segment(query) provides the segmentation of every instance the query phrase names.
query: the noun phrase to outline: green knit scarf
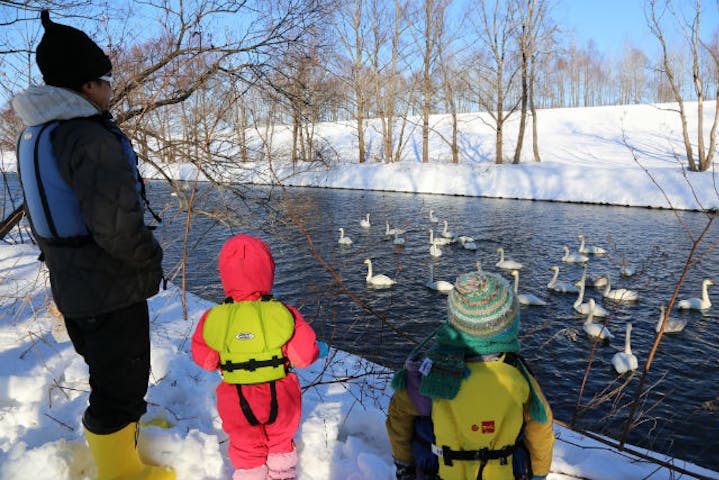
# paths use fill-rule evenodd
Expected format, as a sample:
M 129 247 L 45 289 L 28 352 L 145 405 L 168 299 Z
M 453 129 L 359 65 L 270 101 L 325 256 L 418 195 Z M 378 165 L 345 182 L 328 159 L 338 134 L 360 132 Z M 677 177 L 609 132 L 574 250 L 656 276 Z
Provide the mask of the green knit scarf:
M 422 378 L 420 393 L 434 399 L 453 399 L 459 391 L 462 381 L 468 376 L 469 372 L 464 362 L 466 355 L 483 355 L 508 352 L 519 353 L 520 345 L 515 328 L 509 330 L 506 335 L 495 337 L 490 340 L 477 338 L 459 331 L 452 327 L 449 323 L 445 323 L 436 330 L 434 334 L 419 345 L 413 352 L 423 345 L 433 336 L 437 337 L 437 346 L 431 349 L 426 356 L 431 363 L 430 371 Z M 534 385 L 531 375 L 521 360 L 518 365 L 520 372 L 526 377 L 530 390 L 530 415 L 537 422 L 546 423 L 548 418 L 544 403 Z M 398 371 L 393 378 L 392 387 L 396 390 L 404 388 L 406 377 L 406 372 Z

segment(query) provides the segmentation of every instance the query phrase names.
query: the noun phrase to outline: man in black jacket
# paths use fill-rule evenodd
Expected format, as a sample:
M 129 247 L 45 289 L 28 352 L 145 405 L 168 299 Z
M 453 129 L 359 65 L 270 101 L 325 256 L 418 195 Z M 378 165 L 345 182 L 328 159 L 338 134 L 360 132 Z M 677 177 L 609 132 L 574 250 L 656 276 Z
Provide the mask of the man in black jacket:
M 49 272 L 53 298 L 64 317 L 67 330 L 75 348 L 89 366 L 91 394 L 82 422 L 101 479 L 175 479 L 172 469 L 142 464 L 136 449 L 136 434 L 140 417 L 146 412 L 146 395 L 150 365 L 149 320 L 147 298 L 157 293 L 162 276 L 162 249 L 144 221 L 141 179 L 137 171 L 137 160 L 128 139 L 113 122 L 108 111 L 112 97 L 111 61 L 83 31 L 52 22 L 46 10 L 40 15 L 45 32 L 36 50 L 36 60 L 46 85 L 33 86 L 13 99 L 13 107 L 26 125 L 18 144 L 18 165 L 28 216 Z

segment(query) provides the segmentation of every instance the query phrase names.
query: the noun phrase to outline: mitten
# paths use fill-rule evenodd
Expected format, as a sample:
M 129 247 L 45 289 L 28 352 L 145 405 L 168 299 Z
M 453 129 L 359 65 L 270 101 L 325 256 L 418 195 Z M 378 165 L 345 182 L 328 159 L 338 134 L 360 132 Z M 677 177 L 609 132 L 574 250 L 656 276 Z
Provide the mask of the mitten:
M 327 343 L 320 341 L 316 341 L 319 351 L 319 358 L 323 358 L 327 356 L 329 349 Z
M 396 480 L 416 480 L 416 468 L 414 464 L 406 464 L 402 462 L 395 461 L 396 471 Z

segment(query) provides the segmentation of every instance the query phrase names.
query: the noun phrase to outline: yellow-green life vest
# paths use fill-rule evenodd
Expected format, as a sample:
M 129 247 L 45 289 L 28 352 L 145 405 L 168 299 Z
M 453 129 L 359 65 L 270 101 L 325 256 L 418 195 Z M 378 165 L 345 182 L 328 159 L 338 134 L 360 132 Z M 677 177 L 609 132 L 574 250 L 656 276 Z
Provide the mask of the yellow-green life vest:
M 471 373 L 454 399 L 450 400 L 435 399 L 432 403 L 432 420 L 434 425 L 435 445 L 440 448 L 446 447 L 454 451 L 500 450 L 514 445 L 522 428 L 524 419 L 524 405 L 529 399 L 529 388 L 527 381 L 519 370 L 511 365 L 500 360 L 484 362 L 470 362 L 466 364 Z M 471 460 L 455 461 L 449 466 L 439 457 L 439 476 L 445 480 L 458 480 L 477 479 L 481 462 Z M 496 480 L 514 480 L 511 455 L 506 462 L 496 459 L 488 461 L 484 468 L 482 478 Z
M 209 347 L 219 352 L 223 379 L 226 383 L 237 384 L 254 384 L 268 382 L 282 378 L 286 375 L 285 363 L 287 359 L 283 356 L 282 348 L 292 336 L 294 332 L 294 319 L 290 311 L 280 302 L 271 298 L 252 301 L 244 301 L 219 305 L 212 308 L 205 319 L 203 338 Z

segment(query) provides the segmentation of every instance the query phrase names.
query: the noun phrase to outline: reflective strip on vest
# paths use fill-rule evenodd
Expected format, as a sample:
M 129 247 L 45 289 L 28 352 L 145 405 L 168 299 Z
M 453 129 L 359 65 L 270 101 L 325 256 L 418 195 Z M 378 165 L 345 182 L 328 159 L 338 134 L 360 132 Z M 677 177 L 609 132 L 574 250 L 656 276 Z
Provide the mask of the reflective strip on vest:
M 51 122 L 46 124 L 28 127 L 22 132 L 17 148 L 18 170 L 24 194 L 27 210 L 35 233 L 42 238 L 53 239 L 83 237 L 90 235 L 82 218 L 79 204 L 73 191 L 60 174 L 51 143 L 51 133 L 60 122 Z
M 524 405 L 529 399 L 529 386 L 526 379 L 518 369 L 502 361 L 470 362 L 466 364 L 471 373 L 468 379 L 464 381 L 457 396 L 451 400 L 434 400 L 432 404 L 432 419 L 434 424 L 435 444 L 440 447 L 447 447 L 453 450 L 478 450 L 482 449 L 497 450 L 515 444 L 524 420 Z M 450 466 L 439 460 L 439 476 L 445 480 L 460 480 L 476 478 L 480 467 L 480 461 L 456 461 Z M 498 460 L 489 460 L 483 472 L 483 479 L 514 480 L 511 457 L 505 465 Z
M 268 300 L 244 301 L 219 305 L 212 308 L 206 317 L 203 332 L 203 338 L 209 347 L 219 352 L 221 367 L 228 362 L 238 364 L 254 361 L 261 362 L 283 357 L 282 348 L 294 333 L 294 318 L 291 313 L 280 301 Z M 262 366 L 253 370 L 243 369 L 235 369 L 231 371 L 221 370 L 224 382 L 235 384 L 250 384 L 263 383 L 282 378 L 286 375 L 285 364 L 274 366 Z

